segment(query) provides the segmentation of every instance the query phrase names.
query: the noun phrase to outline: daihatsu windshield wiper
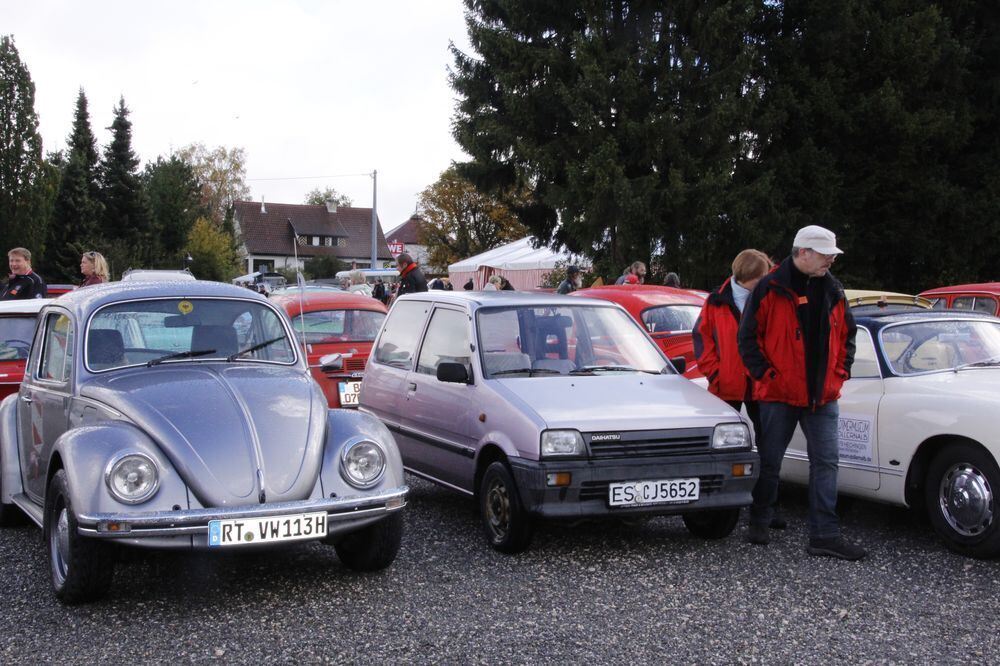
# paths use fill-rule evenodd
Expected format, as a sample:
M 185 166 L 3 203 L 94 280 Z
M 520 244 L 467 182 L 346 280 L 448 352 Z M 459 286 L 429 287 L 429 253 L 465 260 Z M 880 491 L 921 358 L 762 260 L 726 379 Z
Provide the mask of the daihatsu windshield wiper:
M 495 371 L 490 373 L 491 378 L 502 375 L 515 374 L 527 374 L 531 376 L 535 374 L 562 374 L 557 370 L 546 368 L 521 368 L 517 369 L 510 369 Z
M 211 354 L 216 352 L 215 348 L 207 350 L 192 350 L 179 352 L 170 354 L 151 360 L 146 363 L 147 367 L 151 367 L 159 364 L 165 361 L 184 358 L 191 358 Z
M 285 339 L 285 335 L 282 335 L 262 342 L 237 352 L 227 357 L 227 361 L 231 362 L 236 360 L 239 357 L 245 354 L 252 353 L 281 340 Z

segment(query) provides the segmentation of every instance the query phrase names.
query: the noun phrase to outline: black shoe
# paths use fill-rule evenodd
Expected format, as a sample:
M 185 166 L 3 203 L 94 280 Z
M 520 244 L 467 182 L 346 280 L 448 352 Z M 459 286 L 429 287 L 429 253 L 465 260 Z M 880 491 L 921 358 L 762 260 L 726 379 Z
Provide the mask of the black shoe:
M 747 539 L 750 543 L 758 545 L 767 545 L 770 540 L 768 527 L 763 525 L 750 524 L 749 526 Z
M 827 556 L 852 561 L 860 560 L 867 555 L 867 551 L 863 548 L 859 546 L 848 542 L 839 537 L 835 538 L 823 539 L 810 539 L 807 551 L 810 555 L 821 556 Z
M 771 520 L 769 524 L 770 529 L 781 530 L 785 530 L 787 527 L 787 522 L 781 515 L 775 514 Z

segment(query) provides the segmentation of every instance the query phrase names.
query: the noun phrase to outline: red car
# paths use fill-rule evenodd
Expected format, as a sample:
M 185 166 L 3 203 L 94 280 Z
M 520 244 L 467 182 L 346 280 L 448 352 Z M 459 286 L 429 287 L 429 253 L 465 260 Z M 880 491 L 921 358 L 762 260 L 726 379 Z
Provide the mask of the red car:
M 932 301 L 934 309 L 941 309 L 948 308 L 974 311 L 992 315 L 1000 315 L 1000 309 L 998 305 L 1000 301 L 1000 282 L 990 282 L 992 283 L 969 284 L 935 288 L 920 293 L 920 295 Z
M 705 292 L 654 285 L 609 285 L 573 291 L 571 295 L 609 300 L 623 306 L 636 321 L 643 325 L 652 338 L 669 358 L 684 357 L 686 364 L 684 375 L 689 378 L 701 377 L 693 351 L 692 330 L 706 298 Z
M 373 343 L 388 310 L 379 300 L 359 294 L 332 290 L 302 291 L 292 290 L 279 296 L 273 296 L 271 300 L 284 309 L 291 321 L 300 344 L 304 344 L 310 369 L 326 396 L 330 407 L 357 407 L 361 381 Z M 322 367 L 319 358 L 338 353 L 339 359 Z
M 28 355 L 32 343 L 38 312 L 52 300 L 37 298 L 21 300 L 0 301 L 0 399 L 18 391 L 23 378 Z

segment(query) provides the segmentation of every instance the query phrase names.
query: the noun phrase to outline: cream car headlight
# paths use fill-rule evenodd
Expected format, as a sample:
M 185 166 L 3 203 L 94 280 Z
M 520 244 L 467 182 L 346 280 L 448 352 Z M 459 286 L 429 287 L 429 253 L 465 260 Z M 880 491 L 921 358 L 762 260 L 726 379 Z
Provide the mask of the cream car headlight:
M 341 460 L 341 476 L 351 485 L 360 489 L 368 488 L 378 483 L 381 479 L 384 473 L 386 465 L 386 456 L 381 446 L 371 440 L 361 439 L 349 444 L 344 447 Z
M 155 462 L 148 456 L 141 453 L 134 452 L 124 454 L 115 458 L 109 463 L 105 476 L 107 486 L 112 495 L 121 502 L 128 504 L 138 504 L 149 500 L 156 492 L 158 488 L 158 470 Z
M 719 449 L 735 449 L 750 448 L 751 440 L 749 430 L 745 424 L 739 423 L 718 424 L 714 430 L 712 440 L 712 448 Z
M 547 430 L 542 433 L 540 450 L 542 456 L 582 456 L 586 454 L 586 450 L 583 438 L 579 431 L 567 429 L 568 430 Z

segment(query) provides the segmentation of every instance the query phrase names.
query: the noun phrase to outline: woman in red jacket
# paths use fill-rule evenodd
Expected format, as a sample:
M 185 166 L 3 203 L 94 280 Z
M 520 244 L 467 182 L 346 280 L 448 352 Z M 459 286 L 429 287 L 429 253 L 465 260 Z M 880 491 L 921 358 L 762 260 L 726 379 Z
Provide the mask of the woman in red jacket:
M 751 292 L 763 276 L 773 268 L 773 264 L 767 255 L 758 250 L 748 249 L 738 253 L 732 264 L 733 275 L 708 297 L 693 330 L 694 351 L 697 358 L 699 369 L 709 380 L 709 391 L 728 403 L 738 411 L 744 404 L 756 430 L 759 434 L 759 411 L 756 401 L 752 400 L 752 381 L 739 353 L 737 339 L 737 334 L 743 309 Z

